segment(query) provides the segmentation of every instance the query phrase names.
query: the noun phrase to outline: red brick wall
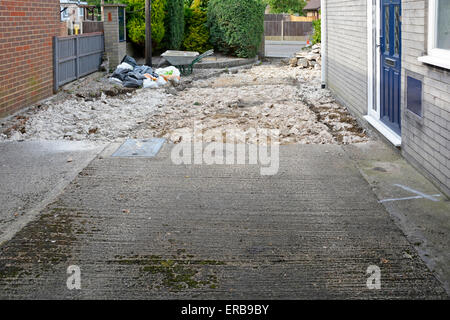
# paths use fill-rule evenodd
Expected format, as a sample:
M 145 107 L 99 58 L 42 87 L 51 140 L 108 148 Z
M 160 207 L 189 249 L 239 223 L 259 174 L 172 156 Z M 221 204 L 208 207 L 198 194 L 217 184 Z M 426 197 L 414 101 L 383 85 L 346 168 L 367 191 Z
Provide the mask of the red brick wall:
M 60 32 L 60 11 L 59 0 L 0 0 L 0 118 L 21 108 L 32 104 L 52 94 L 53 82 L 53 49 L 52 44 L 53 36 L 58 36 Z

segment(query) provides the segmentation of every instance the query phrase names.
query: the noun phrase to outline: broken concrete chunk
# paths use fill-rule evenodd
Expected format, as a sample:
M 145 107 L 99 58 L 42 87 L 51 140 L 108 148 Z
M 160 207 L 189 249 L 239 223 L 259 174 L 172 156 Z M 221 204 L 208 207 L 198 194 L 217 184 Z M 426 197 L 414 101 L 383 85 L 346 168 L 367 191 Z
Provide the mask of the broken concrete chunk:
M 299 52 L 295 54 L 295 58 L 297 59 L 297 63 L 295 65 L 293 64 L 294 60 L 292 58 L 290 65 L 293 67 L 297 66 L 301 68 L 301 69 L 306 68 L 313 68 L 317 69 L 321 67 L 316 67 L 317 64 L 321 62 L 321 48 L 320 44 L 316 44 L 315 46 L 309 47 L 304 48 Z M 315 62 L 316 63 L 311 63 L 311 62 Z
M 291 58 L 289 62 L 290 66 L 292 67 L 296 67 L 297 65 L 297 61 L 299 60 L 295 57 L 293 58 Z
M 306 57 L 306 59 L 311 61 L 314 60 L 314 61 L 320 58 L 320 54 L 317 54 L 311 53 L 307 55 L 306 55 L 305 59 Z
M 307 68 L 308 66 L 308 60 L 305 58 L 300 58 L 299 60 L 298 58 L 297 66 L 301 67 L 302 68 Z

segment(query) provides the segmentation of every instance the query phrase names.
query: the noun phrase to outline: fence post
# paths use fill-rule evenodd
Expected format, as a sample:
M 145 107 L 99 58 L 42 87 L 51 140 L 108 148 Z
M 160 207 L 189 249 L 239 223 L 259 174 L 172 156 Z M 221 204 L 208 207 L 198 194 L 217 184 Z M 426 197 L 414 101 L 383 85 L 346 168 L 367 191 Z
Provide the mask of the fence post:
M 76 79 L 79 79 L 80 74 L 79 61 L 79 55 L 80 57 L 79 50 L 79 38 L 77 35 L 75 38 L 75 59 L 76 69 L 75 67 L 76 75 Z
M 59 87 L 59 81 L 58 76 L 59 72 L 58 67 L 59 69 L 59 63 L 58 59 L 59 55 L 58 48 L 59 47 L 58 43 L 58 39 L 55 35 L 53 38 L 53 73 L 54 71 L 53 78 L 53 82 L 54 80 L 53 87 L 54 93 L 56 93 Z
M 284 41 L 284 20 L 282 20 L 281 23 L 281 40 Z
M 262 37 L 261 44 L 258 51 L 258 55 L 260 60 L 263 60 L 265 57 L 265 32 L 263 32 Z

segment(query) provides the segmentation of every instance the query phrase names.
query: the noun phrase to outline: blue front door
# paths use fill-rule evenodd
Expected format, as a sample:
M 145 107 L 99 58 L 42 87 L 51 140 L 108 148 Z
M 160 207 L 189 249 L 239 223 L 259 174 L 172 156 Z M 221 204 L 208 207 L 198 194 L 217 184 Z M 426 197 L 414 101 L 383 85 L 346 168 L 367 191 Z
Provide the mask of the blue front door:
M 400 111 L 401 91 L 401 0 L 381 0 L 381 78 L 381 106 L 380 115 L 381 121 L 393 130 L 400 135 L 401 127 L 401 115 Z

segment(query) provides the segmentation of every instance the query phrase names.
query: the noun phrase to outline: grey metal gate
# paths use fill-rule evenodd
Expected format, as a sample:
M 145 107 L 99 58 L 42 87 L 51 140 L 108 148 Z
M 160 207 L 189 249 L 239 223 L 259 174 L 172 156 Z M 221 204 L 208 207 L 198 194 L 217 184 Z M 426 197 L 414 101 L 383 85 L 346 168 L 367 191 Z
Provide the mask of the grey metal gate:
M 53 45 L 54 59 L 54 91 L 57 91 L 60 86 L 69 82 L 77 79 L 98 70 L 102 62 L 102 55 L 104 51 L 104 37 L 103 33 L 92 33 L 75 36 L 59 37 L 54 37 Z

